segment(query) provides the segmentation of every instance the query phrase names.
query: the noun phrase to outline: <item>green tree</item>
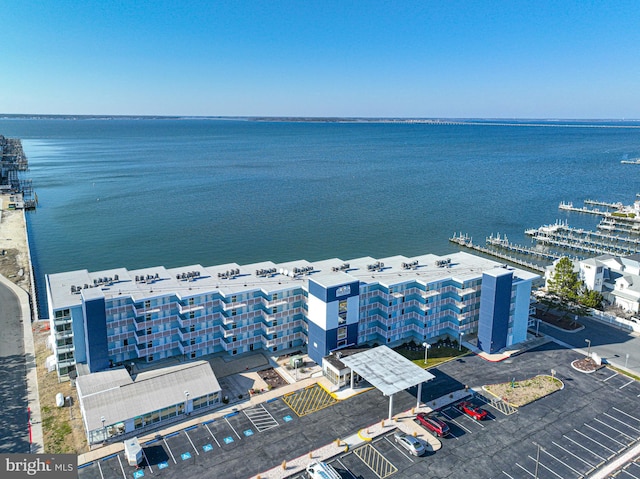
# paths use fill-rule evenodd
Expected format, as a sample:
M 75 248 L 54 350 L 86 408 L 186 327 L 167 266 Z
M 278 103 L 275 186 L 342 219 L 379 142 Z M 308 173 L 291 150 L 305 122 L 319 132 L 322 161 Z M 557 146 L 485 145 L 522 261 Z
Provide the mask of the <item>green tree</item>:
M 583 283 L 579 280 L 578 273 L 574 269 L 574 263 L 567 257 L 562 257 L 556 264 L 552 278 L 549 279 L 548 284 L 548 290 L 557 295 L 562 301 L 573 301 L 577 300 Z
M 579 303 L 587 307 L 592 308 L 599 309 L 602 307 L 602 303 L 604 299 L 603 295 L 597 291 L 584 288 L 581 292 L 579 298 Z

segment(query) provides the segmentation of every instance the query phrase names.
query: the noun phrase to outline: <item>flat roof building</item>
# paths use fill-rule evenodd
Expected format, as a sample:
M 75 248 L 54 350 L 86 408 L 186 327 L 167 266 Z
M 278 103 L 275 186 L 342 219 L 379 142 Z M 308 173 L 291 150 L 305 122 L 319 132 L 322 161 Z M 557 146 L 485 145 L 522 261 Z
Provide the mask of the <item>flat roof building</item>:
M 346 261 L 336 258 L 311 263 L 305 260 L 276 264 L 269 261 L 246 265 L 230 264 L 206 267 L 195 265 L 170 269 L 160 266 L 130 271 L 123 268 L 94 272 L 82 270 L 47 275 L 46 284 L 51 332 L 58 374 L 65 378 L 79 363 L 86 364 L 90 372 L 101 371 L 136 360 L 150 362 L 169 357 L 196 359 L 208 354 L 224 352 L 234 355 L 259 349 L 271 351 L 307 346 L 309 355 L 318 365 L 331 351 L 354 345 L 396 345 L 413 340 L 420 343 L 444 335 L 457 339 L 477 331 L 484 323 L 492 333 L 488 342 L 483 339 L 481 347 L 491 353 L 500 345 L 510 345 L 526 339 L 531 283 L 538 275 L 464 252 L 444 256 L 428 254 L 413 257 L 397 256 L 379 259 L 364 257 Z

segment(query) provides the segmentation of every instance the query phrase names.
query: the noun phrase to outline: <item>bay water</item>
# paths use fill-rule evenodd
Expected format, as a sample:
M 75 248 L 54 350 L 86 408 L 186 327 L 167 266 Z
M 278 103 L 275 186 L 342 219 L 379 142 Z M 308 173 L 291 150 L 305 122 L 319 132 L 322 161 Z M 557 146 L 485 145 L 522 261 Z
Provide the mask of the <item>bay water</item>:
M 619 160 L 640 157 L 640 130 L 637 123 L 589 122 L 478 122 L 474 124 L 456 124 L 349 122 L 252 121 L 233 119 L 0 119 L 0 134 L 22 140 L 39 206 L 26 216 L 43 317 L 44 274 L 80 269 L 92 271 L 120 267 L 131 269 L 162 265 L 168 267 L 273 261 L 348 259 L 365 256 L 380 258 L 393 255 L 446 254 L 460 249 L 447 240 L 456 232 L 468 233 L 479 244 L 491 233 L 507 233 L 511 241 L 529 246 L 524 229 L 567 219 L 572 226 L 593 228 L 599 218 L 558 211 L 560 201 L 572 201 L 578 206 L 587 198 L 631 204 L 640 190 L 640 166 L 621 164 Z

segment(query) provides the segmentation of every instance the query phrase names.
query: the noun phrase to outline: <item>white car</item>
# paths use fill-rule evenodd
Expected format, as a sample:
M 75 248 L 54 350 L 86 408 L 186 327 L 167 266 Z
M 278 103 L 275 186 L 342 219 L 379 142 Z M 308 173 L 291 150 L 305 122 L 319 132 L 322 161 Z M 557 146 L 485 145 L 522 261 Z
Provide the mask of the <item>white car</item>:
M 337 471 L 330 465 L 323 462 L 313 462 L 306 467 L 306 471 L 311 479 L 341 479 L 341 477 Z
M 415 437 L 401 432 L 395 432 L 394 435 L 395 442 L 415 456 L 419 456 L 423 455 L 427 451 L 422 441 Z

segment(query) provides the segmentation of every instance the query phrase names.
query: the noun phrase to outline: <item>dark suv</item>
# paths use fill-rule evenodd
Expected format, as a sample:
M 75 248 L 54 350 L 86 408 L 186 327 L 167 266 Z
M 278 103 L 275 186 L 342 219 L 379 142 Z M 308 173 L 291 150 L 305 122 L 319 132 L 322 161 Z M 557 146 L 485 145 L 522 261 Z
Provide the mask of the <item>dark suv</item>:
M 417 422 L 428 430 L 432 432 L 439 437 L 443 437 L 449 433 L 449 428 L 447 424 L 443 421 L 435 417 L 427 415 L 426 413 L 418 413 L 416 417 Z

